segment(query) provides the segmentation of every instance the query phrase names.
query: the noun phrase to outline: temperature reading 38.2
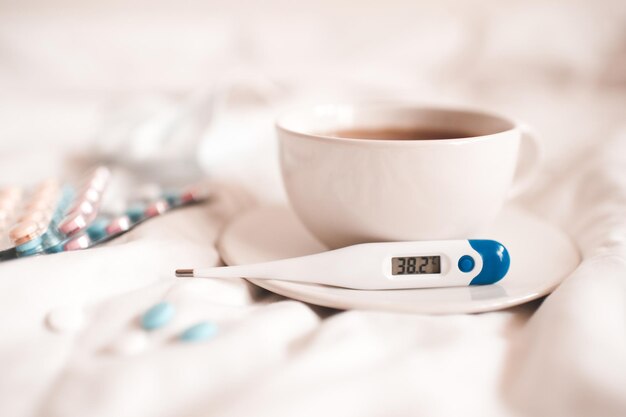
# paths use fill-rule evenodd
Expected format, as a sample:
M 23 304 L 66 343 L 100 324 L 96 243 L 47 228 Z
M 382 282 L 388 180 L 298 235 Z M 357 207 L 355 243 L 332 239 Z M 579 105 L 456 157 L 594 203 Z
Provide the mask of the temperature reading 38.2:
M 416 256 L 412 257 L 396 257 L 392 258 L 392 275 L 403 275 L 426 274 L 436 274 L 441 272 L 440 261 L 440 256 Z

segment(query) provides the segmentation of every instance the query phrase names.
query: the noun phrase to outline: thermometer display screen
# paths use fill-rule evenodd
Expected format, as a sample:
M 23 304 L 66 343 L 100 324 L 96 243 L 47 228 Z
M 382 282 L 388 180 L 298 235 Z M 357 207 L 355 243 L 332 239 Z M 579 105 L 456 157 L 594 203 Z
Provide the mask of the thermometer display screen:
M 396 257 L 392 258 L 392 275 L 404 275 L 427 274 L 437 274 L 441 272 L 441 267 L 440 256 L 416 256 L 412 257 Z

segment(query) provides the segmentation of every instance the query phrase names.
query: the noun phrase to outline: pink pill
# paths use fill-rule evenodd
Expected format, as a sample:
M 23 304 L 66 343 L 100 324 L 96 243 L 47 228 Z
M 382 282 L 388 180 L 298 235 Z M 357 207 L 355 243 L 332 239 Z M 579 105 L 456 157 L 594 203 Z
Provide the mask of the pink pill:
M 64 248 L 65 251 L 71 251 L 85 249 L 89 247 L 90 241 L 89 237 L 85 234 L 72 239 L 65 243 Z
M 194 187 L 189 187 L 182 193 L 181 198 L 181 203 L 186 203 L 202 201 L 208 197 L 208 193 L 205 188 L 198 186 Z
M 148 218 L 154 217 L 166 212 L 169 207 L 169 205 L 166 200 L 160 199 L 150 204 L 145 210 L 145 217 Z
M 79 211 L 74 211 L 64 218 L 64 219 L 58 226 L 59 231 L 67 236 L 70 236 L 85 228 L 93 219 L 95 213 L 87 214 L 82 213 Z
M 107 234 L 111 236 L 116 235 L 123 232 L 128 230 L 131 225 L 130 219 L 126 216 L 121 216 L 111 221 L 107 226 L 105 230 Z

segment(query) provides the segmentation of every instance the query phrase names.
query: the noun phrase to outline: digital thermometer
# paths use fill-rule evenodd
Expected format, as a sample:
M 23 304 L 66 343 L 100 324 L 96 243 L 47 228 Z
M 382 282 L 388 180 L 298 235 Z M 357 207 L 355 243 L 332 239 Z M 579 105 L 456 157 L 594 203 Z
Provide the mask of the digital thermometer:
M 360 244 L 317 254 L 287 259 L 247 265 L 218 267 L 203 269 L 176 269 L 176 276 L 181 277 L 268 279 L 327 285 L 355 289 L 371 290 L 427 288 L 492 284 L 502 279 L 509 271 L 510 259 L 507 249 L 499 242 L 492 240 L 448 240 L 444 241 L 391 242 Z

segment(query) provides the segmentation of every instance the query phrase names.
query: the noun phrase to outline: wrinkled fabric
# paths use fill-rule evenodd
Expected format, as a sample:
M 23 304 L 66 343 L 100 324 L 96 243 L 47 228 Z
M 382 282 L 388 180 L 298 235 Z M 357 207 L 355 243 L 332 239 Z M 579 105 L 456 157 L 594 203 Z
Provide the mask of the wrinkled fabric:
M 487 0 L 459 5 L 444 1 L 427 5 L 398 0 L 385 3 L 387 10 L 349 1 L 296 7 L 272 0 L 259 9 L 218 1 L 183 9 L 173 2 L 136 2 L 123 11 L 88 2 L 51 9 L 42 3 L 0 7 L 0 182 L 28 184 L 49 175 L 77 174 L 76 160 L 98 158 L 109 117 L 124 103 L 154 95 L 176 108 L 180 96 L 215 85 L 215 115 L 202 137 L 198 159 L 216 195 L 207 205 L 177 211 L 144 224 L 105 248 L 0 263 L 0 415 L 57 417 L 284 416 L 546 416 L 626 416 L 626 121 L 623 33 L 626 14 L 621 1 L 607 0 L 579 6 L 566 1 L 497 3 Z M 295 103 L 363 99 L 392 99 L 488 107 L 524 120 L 538 132 L 545 154 L 534 186 L 516 202 L 565 230 L 579 247 L 583 261 L 549 297 L 506 310 L 480 314 L 436 316 L 400 314 L 381 311 L 339 311 L 290 300 L 239 281 L 185 280 L 173 278 L 175 268 L 209 266 L 215 259 L 215 242 L 224 226 L 239 214 L 261 204 L 285 202 L 278 169 L 272 123 L 277 113 Z M 117 351 L 118 342 L 139 331 L 139 315 L 159 301 L 172 302 L 178 312 L 167 326 L 148 334 L 145 350 L 124 356 Z M 46 323 L 48 312 L 61 308 L 84 312 L 84 324 L 76 331 L 52 332 Z M 216 322 L 220 333 L 210 341 L 186 345 L 175 340 L 182 331 L 203 320 Z M 124 152 L 128 139 L 106 144 L 108 153 Z M 360 19 L 350 19 L 358 7 Z

